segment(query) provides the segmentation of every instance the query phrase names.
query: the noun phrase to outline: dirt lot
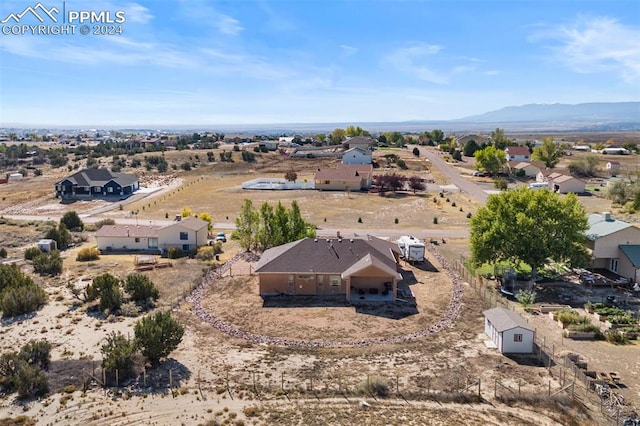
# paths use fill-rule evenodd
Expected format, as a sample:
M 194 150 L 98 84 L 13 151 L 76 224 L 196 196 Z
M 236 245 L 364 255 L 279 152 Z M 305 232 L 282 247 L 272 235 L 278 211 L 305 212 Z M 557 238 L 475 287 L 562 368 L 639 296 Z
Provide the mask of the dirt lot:
M 35 418 L 39 424 L 217 424 L 360 424 L 532 424 L 604 424 L 597 410 L 586 412 L 562 394 L 555 400 L 540 398 L 550 388 L 557 391 L 561 384 L 534 358 L 514 359 L 501 356 L 485 346 L 482 312 L 487 307 L 472 288 L 465 287 L 463 307 L 452 327 L 402 344 L 316 349 L 299 349 L 254 343 L 228 336 L 197 317 L 183 296 L 199 282 L 210 265 L 195 260 L 175 261 L 172 268 L 146 272 L 161 289 L 160 307 L 171 310 L 187 329 L 182 343 L 161 368 L 148 373 L 149 383 L 128 383 L 120 392 L 93 387 L 81 393 L 81 375 L 99 372 L 99 342 L 114 329 L 130 334 L 136 318 L 91 316 L 65 286 L 69 282 L 81 287 L 103 271 L 123 277 L 133 270 L 133 256 L 104 256 L 94 263 L 75 262 L 76 248 L 65 253 L 65 272 L 59 279 L 37 279 L 51 295 L 49 304 L 34 316 L 1 323 L 2 351 L 12 350 L 30 339 L 45 337 L 54 344 L 52 372 L 60 372 L 51 395 L 43 401 L 23 404 L 9 397 L 0 400 L 0 419 L 23 414 Z M 288 203 L 295 198 L 309 221 L 336 230 L 349 224 L 372 231 L 390 229 L 405 231 L 434 226 L 432 218 L 437 215 L 440 228 L 466 229 L 466 214 L 475 207 L 453 193 L 447 203 L 431 192 L 427 196 L 408 194 L 382 197 L 374 194 L 338 194 L 309 191 L 273 192 L 240 190 L 240 183 L 258 176 L 282 177 L 282 159 L 276 156 L 248 170 L 245 164 L 203 166 L 180 176 L 183 186 L 108 213 L 113 217 L 126 216 L 136 210 L 140 219 L 171 217 L 185 205 L 196 212 L 210 212 L 216 222 L 232 222 L 244 198 L 251 198 L 257 208 L 263 201 Z M 448 305 L 453 283 L 436 258 L 429 259 L 437 271 L 406 266 L 406 273 L 417 298 L 417 311 L 409 312 L 377 307 L 336 306 L 292 307 L 283 302 L 268 305 L 258 297 L 255 278 L 249 275 L 249 265 L 239 265 L 207 292 L 203 305 L 211 313 L 245 331 L 282 338 L 340 342 L 403 335 L 424 329 L 438 320 Z M 605 371 L 624 356 L 630 372 L 635 370 L 633 347 L 618 348 L 595 342 L 587 355 Z M 56 203 L 44 190 L 51 181 L 30 199 L 27 191 L 2 203 L 2 210 Z M 39 232 L 32 223 L 25 234 L 18 223 L 1 229 L 0 242 L 15 241 L 16 247 Z M 437 249 L 452 261 L 468 251 L 466 239 L 449 239 Z M 410 173 L 440 178 L 405 151 Z M 295 163 L 299 179 L 310 179 L 317 162 Z M 390 395 L 385 399 L 362 390 L 380 380 Z M 222 263 L 237 252 L 233 240 L 225 245 Z M 524 396 L 517 402 L 502 400 L 520 389 Z M 631 390 L 638 384 L 630 373 L 626 382 Z M 68 394 L 59 391 L 72 382 L 76 390 Z M 64 208 L 76 209 L 78 203 Z

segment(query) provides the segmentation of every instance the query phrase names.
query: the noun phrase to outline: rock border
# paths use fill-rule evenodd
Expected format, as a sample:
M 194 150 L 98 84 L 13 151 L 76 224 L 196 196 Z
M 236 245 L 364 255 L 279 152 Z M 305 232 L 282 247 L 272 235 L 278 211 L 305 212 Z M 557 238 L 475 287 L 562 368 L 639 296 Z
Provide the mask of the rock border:
M 458 273 L 453 270 L 447 260 L 436 250 L 434 245 L 428 243 L 425 248 L 435 257 L 451 279 L 453 284 L 451 296 L 447 309 L 437 322 L 431 326 L 411 333 L 381 338 L 364 339 L 348 341 L 311 341 L 280 338 L 261 334 L 247 332 L 236 327 L 211 314 L 203 308 L 201 302 L 207 290 L 226 272 L 239 260 L 254 261 L 258 258 L 255 254 L 248 252 L 239 253 L 217 269 L 209 272 L 203 279 L 202 283 L 194 289 L 186 300 L 193 304 L 195 314 L 201 319 L 227 335 L 249 341 L 253 343 L 309 349 L 319 348 L 364 347 L 375 345 L 383 345 L 405 343 L 428 335 L 432 335 L 446 328 L 451 327 L 459 314 L 463 303 L 464 287 Z

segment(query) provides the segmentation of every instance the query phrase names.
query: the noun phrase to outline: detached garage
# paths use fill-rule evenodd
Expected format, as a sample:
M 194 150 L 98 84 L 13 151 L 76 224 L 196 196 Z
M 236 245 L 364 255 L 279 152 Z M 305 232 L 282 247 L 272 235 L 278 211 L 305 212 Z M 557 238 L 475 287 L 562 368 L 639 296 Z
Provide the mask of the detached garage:
M 501 353 L 533 353 L 534 337 L 534 331 L 519 314 L 510 310 L 498 307 L 483 312 L 485 317 L 485 332 L 491 339 Z

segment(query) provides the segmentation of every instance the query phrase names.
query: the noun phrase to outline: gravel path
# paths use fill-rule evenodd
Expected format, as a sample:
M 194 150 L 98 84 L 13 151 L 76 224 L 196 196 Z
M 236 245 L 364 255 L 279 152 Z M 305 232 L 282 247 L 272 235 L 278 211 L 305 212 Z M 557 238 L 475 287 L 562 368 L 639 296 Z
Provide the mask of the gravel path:
M 445 312 L 439 320 L 430 327 L 411 333 L 383 338 L 354 340 L 350 341 L 312 341 L 285 339 L 243 331 L 206 311 L 202 306 L 201 302 L 207 290 L 216 284 L 219 278 L 236 262 L 243 259 L 250 262 L 257 260 L 257 255 L 247 252 L 241 253 L 235 256 L 219 268 L 207 274 L 200 285 L 194 289 L 187 300 L 193 304 L 195 313 L 199 318 L 208 323 L 220 331 L 232 336 L 256 343 L 264 343 L 281 346 L 303 348 L 346 347 L 363 347 L 381 344 L 396 344 L 411 341 L 425 336 L 434 334 L 443 329 L 450 327 L 459 315 L 463 300 L 464 288 L 460 277 L 451 267 L 447 260 L 438 253 L 433 245 L 427 243 L 427 249 L 437 260 L 450 277 L 453 283 L 451 297 Z

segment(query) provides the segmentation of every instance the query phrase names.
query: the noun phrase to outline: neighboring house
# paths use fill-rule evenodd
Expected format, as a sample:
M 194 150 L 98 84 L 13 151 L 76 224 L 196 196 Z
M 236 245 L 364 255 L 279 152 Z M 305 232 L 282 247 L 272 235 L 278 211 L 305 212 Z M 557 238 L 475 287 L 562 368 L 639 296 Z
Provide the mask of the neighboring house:
M 343 164 L 372 164 L 372 158 L 371 151 L 356 146 L 348 149 L 343 153 L 342 160 Z
M 586 231 L 587 245 L 591 252 L 592 268 L 605 269 L 632 280 L 639 282 L 640 278 L 638 271 L 638 265 L 640 265 L 640 228 L 626 222 L 614 219 L 610 213 L 606 212 L 602 214 L 590 214 L 588 218 L 589 229 Z
M 170 248 L 179 248 L 186 252 L 190 251 L 207 244 L 208 228 L 208 222 L 192 217 L 164 226 L 103 225 L 96 233 L 96 237 L 98 249 L 103 252 L 118 251 L 158 251 L 163 252 Z
M 306 238 L 266 250 L 260 258 L 255 271 L 258 276 L 260 296 L 287 294 L 294 295 L 345 296 L 347 300 L 354 301 L 364 300 L 395 301 L 398 281 L 402 279 L 402 275 L 398 272 L 399 250 L 395 243 L 370 236 L 362 238 L 347 239 L 339 238 Z
M 507 161 L 531 161 L 531 155 L 527 146 L 509 146 L 505 148 L 505 152 Z
M 233 144 L 248 143 L 253 142 L 254 138 L 253 136 L 238 134 L 226 134 L 223 141 L 226 144 Z
M 128 196 L 139 189 L 139 183 L 137 177 L 129 174 L 112 172 L 107 169 L 95 169 L 91 168 L 82 170 L 60 181 L 55 184 L 56 197 L 64 199 L 86 199 L 108 197 L 115 197 L 120 198 Z
M 606 169 L 608 173 L 612 176 L 617 176 L 620 171 L 620 163 L 616 161 L 610 161 L 606 163 Z
M 278 141 L 260 141 L 258 145 L 259 149 L 261 150 L 276 151 L 278 148 Z
M 370 151 L 377 147 L 377 140 L 370 137 L 356 136 L 358 137 L 353 137 L 346 140 L 342 145 L 348 145 L 348 148 L 353 148 L 357 147 L 362 149 L 366 151 Z
M 600 151 L 601 154 L 626 155 L 630 154 L 629 153 L 629 152 L 626 148 L 618 147 L 609 147 L 601 150 Z
M 315 188 L 319 190 L 356 191 L 372 188 L 372 180 L 373 168 L 371 164 L 338 164 L 336 168 L 332 168 L 320 169 L 316 174 L 314 178 Z
M 549 183 L 551 188 L 556 192 L 565 194 L 568 193 L 584 193 L 586 190 L 586 183 L 580 179 L 556 170 L 550 169 L 546 169 L 540 171 L 536 176 L 536 181 L 542 183 Z
M 533 328 L 517 313 L 508 309 L 499 307 L 483 311 L 485 318 L 485 334 L 489 336 L 500 352 L 504 354 L 513 353 L 521 353 L 530 354 L 534 352 L 534 343 L 535 333 Z
M 585 192 L 585 182 L 580 179 L 574 177 L 570 175 L 560 175 L 562 176 L 554 177 L 551 181 L 554 191 L 562 194 L 573 193 L 579 194 Z
M 528 178 L 535 178 L 541 169 L 536 165 L 532 163 L 523 161 L 524 162 L 509 162 L 508 164 L 511 170 L 514 175 L 518 175 L 518 170 L 524 170 L 524 175 Z

